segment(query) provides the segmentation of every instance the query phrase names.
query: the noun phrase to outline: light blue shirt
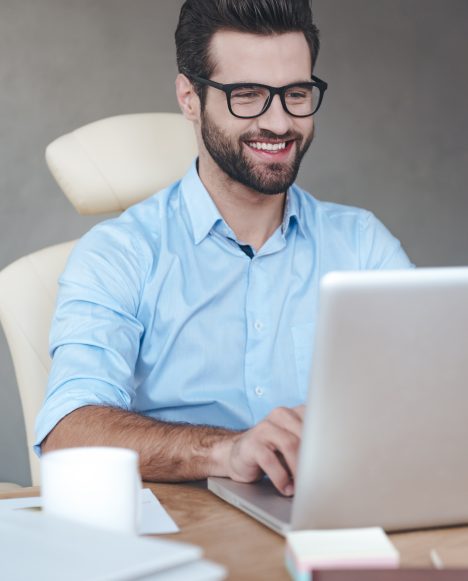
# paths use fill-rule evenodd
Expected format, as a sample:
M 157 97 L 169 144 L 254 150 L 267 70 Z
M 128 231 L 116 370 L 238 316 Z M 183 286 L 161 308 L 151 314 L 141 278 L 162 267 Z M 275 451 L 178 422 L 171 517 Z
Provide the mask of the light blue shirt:
M 103 404 L 130 410 L 165 421 L 213 425 L 242 430 L 258 423 L 276 406 L 295 406 L 305 401 L 312 353 L 320 277 L 332 270 L 408 268 L 412 265 L 400 244 L 370 211 L 319 201 L 294 184 L 288 191 L 283 223 L 251 259 L 240 249 L 235 235 L 220 214 L 200 180 L 194 163 L 185 177 L 158 194 L 128 209 L 119 217 L 96 226 L 78 242 L 60 279 L 57 308 L 51 330 L 50 352 L 53 359 L 46 400 L 37 420 L 37 445 L 63 416 L 82 406 Z

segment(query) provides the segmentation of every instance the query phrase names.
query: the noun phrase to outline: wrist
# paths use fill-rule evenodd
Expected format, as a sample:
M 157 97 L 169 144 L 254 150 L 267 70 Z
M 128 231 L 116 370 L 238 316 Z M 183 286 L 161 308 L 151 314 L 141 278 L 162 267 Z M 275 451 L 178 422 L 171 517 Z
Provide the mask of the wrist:
M 210 458 L 210 476 L 229 477 L 230 475 L 230 461 L 234 444 L 236 442 L 240 435 L 239 433 L 234 433 L 230 434 L 227 434 L 223 437 L 215 442 L 214 443 L 211 449 Z

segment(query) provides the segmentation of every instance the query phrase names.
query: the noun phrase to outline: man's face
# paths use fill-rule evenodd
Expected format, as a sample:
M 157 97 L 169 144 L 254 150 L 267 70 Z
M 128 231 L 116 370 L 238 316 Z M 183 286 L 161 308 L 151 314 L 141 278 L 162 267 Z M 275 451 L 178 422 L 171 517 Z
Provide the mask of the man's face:
M 278 95 L 274 97 L 269 109 L 261 116 L 253 119 L 240 119 L 233 116 L 228 110 L 225 93 L 213 88 L 207 88 L 206 100 L 201 115 L 201 134 L 205 148 L 220 169 L 233 180 L 263 194 L 284 193 L 296 178 L 301 161 L 313 138 L 313 117 L 301 118 L 291 117 L 283 108 Z M 215 34 L 210 45 L 212 58 L 217 65 L 210 79 L 224 84 L 241 82 L 260 83 L 276 87 L 298 82 L 310 81 L 312 68 L 309 48 L 303 34 L 295 32 L 278 35 L 262 36 L 223 30 Z

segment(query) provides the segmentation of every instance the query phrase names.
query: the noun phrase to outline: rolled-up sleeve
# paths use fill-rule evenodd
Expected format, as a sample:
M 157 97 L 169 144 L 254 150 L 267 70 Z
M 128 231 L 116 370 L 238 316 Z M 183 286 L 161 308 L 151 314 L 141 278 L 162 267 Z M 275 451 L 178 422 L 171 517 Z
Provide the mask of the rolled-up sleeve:
M 78 242 L 60 279 L 56 311 L 52 323 L 50 338 L 50 352 L 52 364 L 45 401 L 37 419 L 35 451 L 40 454 L 40 443 L 62 418 L 76 409 L 88 405 L 106 405 L 130 410 L 135 392 L 134 371 L 144 328 L 138 317 L 138 313 L 142 288 L 147 269 L 144 252 L 135 233 L 131 233 L 109 221 L 92 230 Z

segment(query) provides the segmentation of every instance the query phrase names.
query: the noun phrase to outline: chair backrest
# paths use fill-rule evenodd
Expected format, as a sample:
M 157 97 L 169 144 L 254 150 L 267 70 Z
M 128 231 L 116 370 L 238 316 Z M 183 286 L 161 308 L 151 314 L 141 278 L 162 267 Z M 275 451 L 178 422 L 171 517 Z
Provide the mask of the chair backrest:
M 52 142 L 47 148 L 46 157 L 50 170 L 68 198 L 81 214 L 92 214 L 120 211 L 161 189 L 184 174 L 196 154 L 196 144 L 192 127 L 180 114 L 131 114 L 109 118 L 85 126 Z M 74 242 L 66 242 L 39 251 L 19 259 L 0 272 L 0 322 L 3 327 L 12 357 L 23 410 L 33 486 L 39 484 L 39 463 L 32 449 L 35 419 L 43 401 L 50 365 L 48 350 L 48 335 L 56 299 L 58 277 L 63 270 Z
M 69 242 L 44 249 L 24 257 L 11 264 L 0 272 L 0 318 L 10 350 L 13 361 L 23 412 L 33 486 L 39 484 L 39 462 L 32 449 L 34 438 L 34 422 L 44 397 L 50 365 L 50 359 L 48 353 L 48 333 L 56 299 L 56 281 L 63 269 L 73 244 Z
M 107 118 L 84 126 L 53 141 L 46 149 L 46 160 L 51 172 L 69 200 L 80 214 L 94 214 L 123 211 L 131 205 L 158 191 L 183 175 L 196 155 L 197 146 L 192 126 L 181 114 L 153 113 L 126 115 Z

